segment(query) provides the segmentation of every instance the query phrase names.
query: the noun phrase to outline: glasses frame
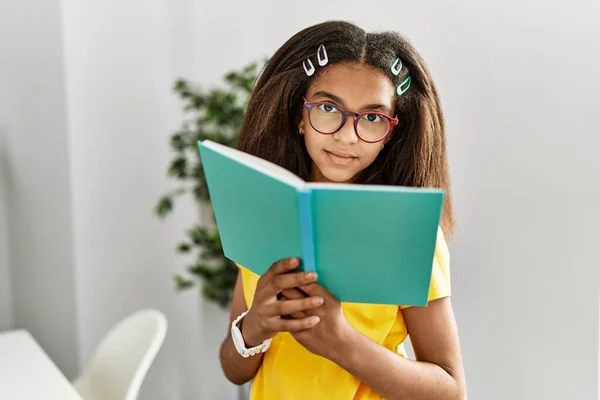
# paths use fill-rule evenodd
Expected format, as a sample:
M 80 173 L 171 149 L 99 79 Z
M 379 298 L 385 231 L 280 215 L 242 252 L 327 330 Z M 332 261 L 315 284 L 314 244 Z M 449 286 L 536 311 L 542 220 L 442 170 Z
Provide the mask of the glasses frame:
M 354 130 L 358 138 L 363 141 L 369 143 L 376 143 L 385 139 L 393 129 L 394 127 L 398 125 L 399 120 L 384 113 L 374 111 L 358 112 L 344 110 L 329 101 L 323 101 L 309 102 L 304 98 L 304 108 L 306 108 L 308 112 L 308 117 L 311 127 L 321 134 L 330 135 L 334 134 L 340 130 L 345 124 L 348 116 L 354 116 Z M 311 114 L 313 108 L 325 104 L 330 105 L 339 111 L 342 116 L 341 124 L 336 129 L 331 132 L 323 132 L 317 129 L 312 123 Z M 387 131 L 381 138 L 374 141 L 366 140 L 358 133 L 358 123 L 361 117 L 365 115 L 370 115 L 373 114 L 377 115 L 387 120 L 390 125 Z

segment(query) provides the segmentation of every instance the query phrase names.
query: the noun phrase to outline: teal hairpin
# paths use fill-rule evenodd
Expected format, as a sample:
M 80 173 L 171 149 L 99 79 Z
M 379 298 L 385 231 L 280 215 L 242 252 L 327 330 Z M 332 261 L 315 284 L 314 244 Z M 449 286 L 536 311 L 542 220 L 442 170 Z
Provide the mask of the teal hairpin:
M 408 76 L 404 81 L 397 86 L 396 93 L 400 96 L 401 96 L 409 89 L 411 82 L 411 76 Z
M 409 89 L 411 82 L 411 78 L 409 75 L 405 80 L 398 85 L 396 89 L 396 93 L 401 96 Z M 391 71 L 394 76 L 398 76 L 403 68 L 403 64 L 401 58 L 398 56 L 391 66 Z

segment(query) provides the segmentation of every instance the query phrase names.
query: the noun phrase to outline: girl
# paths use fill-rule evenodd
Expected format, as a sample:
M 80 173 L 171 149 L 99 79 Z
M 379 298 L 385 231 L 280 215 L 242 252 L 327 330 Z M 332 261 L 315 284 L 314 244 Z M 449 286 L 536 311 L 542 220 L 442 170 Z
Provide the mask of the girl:
M 301 260 L 287 259 L 276 262 L 260 278 L 241 266 L 233 297 L 230 332 L 220 349 L 221 364 L 227 378 L 237 385 L 253 380 L 250 399 L 423 399 L 466 399 L 466 389 L 457 331 L 450 298 L 449 254 L 444 235 L 452 232 L 453 224 L 445 143 L 444 122 L 437 90 L 423 59 L 405 38 L 395 33 L 367 33 L 351 23 L 335 21 L 312 26 L 296 34 L 277 51 L 265 67 L 250 98 L 239 141 L 239 149 L 280 165 L 306 180 L 317 182 L 336 182 L 444 188 L 447 192 L 442 221 L 438 236 L 427 308 L 396 305 L 342 304 L 318 283 L 314 274 L 295 271 Z M 407 360 L 403 344 L 409 333 L 417 360 Z

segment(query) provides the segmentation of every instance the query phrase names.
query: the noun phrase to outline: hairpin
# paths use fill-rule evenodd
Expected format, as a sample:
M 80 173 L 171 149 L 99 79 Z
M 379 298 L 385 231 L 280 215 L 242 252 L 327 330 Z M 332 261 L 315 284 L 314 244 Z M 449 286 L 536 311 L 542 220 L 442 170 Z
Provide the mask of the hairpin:
M 396 89 L 396 93 L 401 96 L 409 89 L 411 82 L 411 77 L 410 75 L 399 84 Z M 401 58 L 397 57 L 393 63 L 391 67 L 391 71 L 394 76 L 398 76 L 403 68 L 403 64 Z
M 396 91 L 399 96 L 401 96 L 409 89 L 411 82 L 411 76 L 408 76 L 403 82 L 398 85 Z
M 322 43 L 318 49 L 317 54 L 318 62 L 320 66 L 325 66 L 328 62 L 328 56 L 324 45 Z M 321 49 L 323 53 L 323 58 L 321 58 Z
M 319 66 L 324 66 L 328 64 L 328 57 L 327 52 L 325 47 L 322 43 L 317 50 L 317 58 Z M 312 76 L 315 72 L 315 68 L 310 58 L 308 58 L 302 62 L 303 67 L 307 75 L 308 76 Z M 311 67 L 307 67 L 307 61 L 309 66 Z
M 398 76 L 403 66 L 401 59 L 398 56 L 394 62 L 391 67 L 391 72 L 394 74 L 392 75 Z
M 306 59 L 302 64 L 307 76 L 311 76 L 314 74 L 315 70 L 315 68 L 310 59 Z M 310 68 L 307 68 L 306 63 L 307 60 L 310 65 Z

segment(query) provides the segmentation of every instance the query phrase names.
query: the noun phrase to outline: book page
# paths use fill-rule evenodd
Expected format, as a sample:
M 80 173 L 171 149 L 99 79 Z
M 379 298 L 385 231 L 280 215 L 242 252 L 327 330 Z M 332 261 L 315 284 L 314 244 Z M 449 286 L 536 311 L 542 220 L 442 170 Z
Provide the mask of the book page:
M 203 145 L 216 151 L 247 166 L 274 178 L 299 188 L 305 188 L 306 182 L 296 175 L 282 167 L 268 161 L 244 152 L 207 140 L 202 142 Z
M 408 193 L 413 192 L 417 193 L 432 192 L 437 193 L 443 190 L 436 188 L 432 188 L 412 187 L 406 186 L 384 185 L 351 184 L 337 183 L 308 183 L 306 188 L 317 190 L 321 189 L 328 190 L 341 190 L 364 191 L 373 191 L 396 192 L 403 192 Z

